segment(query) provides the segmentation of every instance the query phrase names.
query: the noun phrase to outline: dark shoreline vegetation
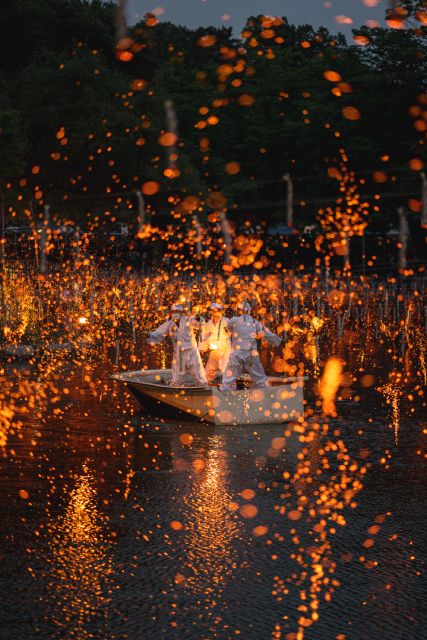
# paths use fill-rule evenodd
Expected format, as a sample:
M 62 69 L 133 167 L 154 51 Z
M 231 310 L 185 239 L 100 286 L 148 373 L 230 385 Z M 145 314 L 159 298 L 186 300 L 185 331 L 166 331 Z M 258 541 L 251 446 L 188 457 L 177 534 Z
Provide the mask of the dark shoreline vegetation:
M 156 213 L 156 222 L 181 224 L 196 211 L 204 223 L 215 211 L 227 208 L 231 220 L 282 222 L 287 192 L 283 174 L 290 173 L 294 186 L 296 227 L 318 223 L 320 209 L 335 205 L 345 188 L 346 177 L 352 176 L 366 221 L 382 231 L 396 224 L 396 208 L 403 205 L 412 219 L 419 219 L 421 208 L 421 171 L 426 158 L 427 64 L 423 3 L 401 2 L 407 13 L 406 29 L 364 27 L 354 31 L 353 43 L 322 28 L 288 25 L 285 18 L 250 17 L 239 38 L 230 29 L 207 27 L 194 30 L 157 20 L 151 13 L 129 30 L 129 36 L 115 43 L 115 4 L 82 0 L 3 0 L 0 9 L 0 178 L 7 225 L 37 217 L 48 203 L 52 216 L 100 227 L 109 219 L 134 220 L 136 207 L 135 190 L 143 190 L 148 214 Z

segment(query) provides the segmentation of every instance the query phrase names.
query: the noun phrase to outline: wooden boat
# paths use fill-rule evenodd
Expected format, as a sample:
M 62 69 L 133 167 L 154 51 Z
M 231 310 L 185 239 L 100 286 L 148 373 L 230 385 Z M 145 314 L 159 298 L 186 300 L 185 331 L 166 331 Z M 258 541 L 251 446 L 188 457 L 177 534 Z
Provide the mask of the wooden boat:
M 63 343 L 51 343 L 39 345 L 34 345 L 30 344 L 24 345 L 5 345 L 0 348 L 0 357 L 6 358 L 17 361 L 24 361 L 41 357 L 45 351 L 51 354 L 56 353 L 70 353 L 73 349 L 73 345 L 67 341 Z
M 221 392 L 216 386 L 204 387 L 190 386 L 191 380 L 186 387 L 171 387 L 171 369 L 157 369 L 126 372 L 114 375 L 113 379 L 126 385 L 144 407 L 159 408 L 162 404 L 173 408 L 174 413 L 183 413 L 213 424 L 226 425 L 264 424 L 281 423 L 297 419 L 303 415 L 303 393 L 304 377 L 269 377 L 270 386 L 265 388 L 251 388 L 249 378 L 243 375 L 236 391 Z
M 36 350 L 35 346 L 31 345 L 6 345 L 0 348 L 0 355 L 6 358 L 10 358 L 16 360 L 28 360 L 32 358 L 36 355 Z

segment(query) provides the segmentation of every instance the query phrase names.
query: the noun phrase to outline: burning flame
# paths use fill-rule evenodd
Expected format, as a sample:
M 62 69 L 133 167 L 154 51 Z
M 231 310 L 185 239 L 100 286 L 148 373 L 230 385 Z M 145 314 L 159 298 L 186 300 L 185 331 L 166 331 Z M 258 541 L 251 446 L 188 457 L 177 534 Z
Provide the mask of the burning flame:
M 331 415 L 335 415 L 335 404 L 334 402 L 336 394 L 340 384 L 342 368 L 342 363 L 340 359 L 336 358 L 331 358 L 327 361 L 320 383 L 320 394 L 322 398 L 322 409 L 325 414 Z

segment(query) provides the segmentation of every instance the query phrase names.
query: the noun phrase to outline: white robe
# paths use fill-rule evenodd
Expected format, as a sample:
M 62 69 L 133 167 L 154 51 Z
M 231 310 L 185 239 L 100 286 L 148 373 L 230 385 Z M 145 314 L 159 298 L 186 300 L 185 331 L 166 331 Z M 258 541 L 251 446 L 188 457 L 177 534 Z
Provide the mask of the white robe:
M 202 339 L 199 345 L 200 351 L 209 351 L 209 355 L 206 367 L 206 375 L 209 385 L 213 384 L 218 374 L 223 374 L 227 365 L 231 349 L 230 333 L 227 331 L 228 319 L 222 316 L 216 324 L 211 319 L 203 325 L 202 335 Z
M 257 345 L 257 336 L 260 336 L 268 342 L 277 346 L 281 343 L 281 338 L 269 330 L 264 325 L 247 314 L 238 317 L 234 317 L 229 320 L 227 329 L 231 335 L 231 342 L 232 346 L 229 360 L 224 373 L 222 383 L 220 387 L 221 391 L 235 390 L 237 381 L 242 372 L 246 371 L 251 377 L 252 382 L 255 387 L 265 387 L 269 386 L 268 380 L 260 360 Z
M 189 317 L 182 315 L 178 323 L 171 319 L 159 326 L 155 331 L 150 333 L 148 339 L 151 345 L 157 345 L 169 336 L 174 344 L 174 351 L 172 363 L 172 385 L 181 387 L 186 385 L 186 376 L 191 375 L 195 386 L 207 386 L 207 382 L 206 375 L 197 345 L 195 334 L 195 330 L 199 330 L 200 326 L 199 322 L 192 316 Z

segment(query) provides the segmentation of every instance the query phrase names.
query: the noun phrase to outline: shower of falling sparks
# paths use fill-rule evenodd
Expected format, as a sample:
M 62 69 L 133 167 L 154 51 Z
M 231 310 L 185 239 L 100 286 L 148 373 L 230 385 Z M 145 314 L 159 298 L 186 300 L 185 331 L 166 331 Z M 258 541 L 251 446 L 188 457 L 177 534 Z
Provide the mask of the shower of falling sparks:
M 227 315 L 233 314 L 236 303 L 245 300 L 252 305 L 255 315 L 283 337 L 283 344 L 277 351 L 262 347 L 266 362 L 276 374 L 317 376 L 322 363 L 326 362 L 320 385 L 321 403 L 326 414 L 333 413 L 336 400 L 360 397 L 358 389 L 372 387 L 371 377 L 380 384 L 387 367 L 401 372 L 404 392 L 410 403 L 423 399 L 426 376 L 426 351 L 424 287 L 421 279 L 418 286 L 405 289 L 403 293 L 394 278 L 380 283 L 355 278 L 345 281 L 329 277 L 327 281 L 317 276 L 256 275 L 247 276 L 211 274 L 197 275 L 191 271 L 158 272 L 155 278 L 126 272 L 102 273 L 87 256 L 83 239 L 77 268 L 62 272 L 45 274 L 42 279 L 27 270 L 7 269 L 4 275 L 4 295 L 6 312 L 2 319 L 3 342 L 1 350 L 4 359 L 26 358 L 33 367 L 40 367 L 42 390 L 51 384 L 58 389 L 52 396 L 62 398 L 61 385 L 51 383 L 51 368 L 87 349 L 104 354 L 113 347 L 115 363 L 120 367 L 124 355 L 131 355 L 134 362 L 141 361 L 141 333 L 152 329 L 166 318 L 170 305 L 178 299 L 195 307 L 205 316 L 212 299 L 225 302 Z M 14 420 L 25 407 L 16 406 L 19 398 L 30 392 L 30 381 L 23 380 L 21 390 L 6 385 L 6 371 L 3 367 L 1 375 L 5 382 L 0 393 L 3 442 Z M 168 349 L 162 346 L 154 352 L 160 354 L 163 368 L 169 360 Z M 346 360 L 346 373 L 341 376 L 340 359 Z
M 402 393 L 400 386 L 402 381 L 402 376 L 398 372 L 393 375 L 390 375 L 390 382 L 378 388 L 378 391 L 383 394 L 387 404 L 391 405 L 391 426 L 394 432 L 395 444 L 398 444 L 400 421 L 400 405 Z
M 378 392 L 389 399 L 397 445 L 402 396 L 406 396 L 409 416 L 417 401 L 425 404 L 421 359 L 425 353 L 425 337 L 416 330 L 424 321 L 424 301 L 420 284 L 404 291 L 393 281 L 370 282 L 365 279 L 330 278 L 327 283 L 311 275 L 286 277 L 275 275 L 200 275 L 194 280 L 159 272 L 155 278 L 127 273 L 102 273 L 84 265 L 66 275 L 48 274 L 40 281 L 27 273 L 8 272 L 5 296 L 16 312 L 8 318 L 8 349 L 21 347 L 30 336 L 35 350 L 29 361 L 30 376 L 18 374 L 8 382 L 5 368 L 1 368 L 0 429 L 3 454 L 17 459 L 25 453 L 37 460 L 39 442 L 52 420 L 66 426 L 75 395 L 84 392 L 101 403 L 107 397 L 112 400 L 118 414 L 133 416 L 136 410 L 128 398 L 123 400 L 106 380 L 111 370 L 169 365 L 171 351 L 163 345 L 150 356 L 144 352 L 139 333 L 155 326 L 166 316 L 170 303 L 178 298 L 206 311 L 212 299 L 228 301 L 232 308 L 240 300 L 250 301 L 259 317 L 286 338 L 286 345 L 275 352 L 262 347 L 265 365 L 280 375 L 313 373 L 313 340 L 317 338 L 317 362 L 325 363 L 319 387 L 321 396 L 308 404 L 305 418 L 284 428 L 282 434 L 269 442 L 256 460 L 259 470 L 278 460 L 296 437 L 299 443 L 295 463 L 287 463 L 274 511 L 284 520 L 281 529 L 270 530 L 270 518 L 258 501 L 268 485 L 243 485 L 238 496 L 227 483 L 234 456 L 216 436 L 211 436 L 210 447 L 200 447 L 189 432 L 180 435 L 173 458 L 174 469 L 187 478 L 180 507 L 169 517 L 167 541 L 181 541 L 186 553 L 168 581 L 170 590 L 184 591 L 201 601 L 208 610 L 220 609 L 226 585 L 247 568 L 248 558 L 236 555 L 236 543 L 244 539 L 246 526 L 255 540 L 272 546 L 271 557 L 280 557 L 280 540 L 289 539 L 295 548 L 290 554 L 289 574 L 282 568 L 276 571 L 272 590 L 279 603 L 290 594 L 298 595 L 298 617 L 276 623 L 284 633 L 293 633 L 300 638 L 322 618 L 323 603 L 331 601 L 341 582 L 335 575 L 341 557 L 334 541 L 336 531 L 346 526 L 349 512 L 356 507 L 357 496 L 363 489 L 363 479 L 369 465 L 351 456 L 345 440 L 324 416 L 339 414 L 342 399 L 359 404 L 364 392 Z M 93 464 L 86 464 L 82 472 L 76 474 L 65 496 L 64 514 L 53 514 L 47 529 L 52 543 L 48 575 L 42 575 L 56 594 L 53 602 L 59 639 L 64 621 L 84 639 L 88 620 L 95 609 L 102 625 L 109 625 L 104 613 L 116 587 L 112 574 L 112 550 L 108 523 L 100 511 Z M 133 505 L 137 499 L 138 467 L 129 455 L 120 471 L 121 486 L 116 488 L 125 503 Z M 161 468 L 167 458 L 157 442 L 142 470 Z M 16 448 L 16 438 L 29 418 L 38 424 L 21 449 Z M 21 483 L 19 497 L 26 504 L 33 500 L 34 486 Z M 146 435 L 127 423 L 127 435 L 149 446 Z M 401 367 L 392 380 L 380 384 L 391 365 Z M 364 551 L 359 560 L 369 569 L 377 565 Z M 64 588 L 59 586 L 67 566 L 72 573 Z M 78 554 L 74 542 L 87 536 L 87 540 Z M 367 551 L 373 543 L 374 532 L 362 543 Z M 141 527 L 140 539 L 150 539 L 152 534 Z M 364 365 L 360 366 L 360 346 L 365 348 Z M 102 461 L 111 448 L 107 438 Z M 36 563 L 29 565 L 40 579 Z M 100 381 L 97 366 L 105 371 Z M 81 596 L 88 606 L 80 608 Z M 10 355 L 7 370 L 14 366 Z M 137 340 L 133 340 L 132 321 Z M 402 349 L 402 330 L 406 336 Z
M 384 399 L 391 409 L 391 433 L 385 424 L 385 436 L 401 447 L 404 420 L 426 405 L 427 363 L 427 319 L 425 266 L 406 257 L 407 219 L 416 214 L 418 227 L 427 225 L 427 184 L 424 169 L 427 94 L 411 92 L 406 126 L 416 133 L 404 171 L 414 172 L 420 188 L 401 200 L 401 234 L 372 244 L 385 256 L 400 248 L 400 269 L 388 276 L 375 251 L 363 253 L 363 275 L 353 260 L 352 245 L 368 242 L 367 224 L 393 207 L 382 202 L 396 176 L 377 167 L 370 176 L 351 156 L 350 130 L 368 121 L 369 100 L 365 109 L 358 87 L 359 80 L 341 60 L 341 42 L 318 31 L 296 43 L 298 60 L 310 55 L 314 61 L 311 82 L 299 78 L 296 89 L 281 84 L 267 100 L 259 89 L 266 67 L 290 48 L 285 19 L 270 15 L 249 19 L 241 36 L 221 44 L 219 35 L 200 29 L 190 45 L 208 61 L 190 72 L 188 43 L 175 43 L 172 29 L 156 33 L 163 7 L 157 7 L 134 29 L 127 22 L 128 0 L 117 0 L 115 25 L 109 42 L 114 87 L 103 88 L 119 105 L 117 113 L 94 113 L 89 132 L 57 121 L 49 136 L 48 164 L 35 157 L 25 177 L 0 185 L 1 213 L 8 223 L 23 219 L 27 230 L 12 240 L 2 219 L 0 302 L 0 456 L 20 470 L 16 494 L 21 509 L 44 509 L 28 548 L 28 572 L 43 589 L 39 604 L 49 606 L 53 616 L 37 618 L 37 632 L 50 623 L 52 639 L 110 637 L 110 610 L 116 612 L 116 538 L 136 539 L 125 576 L 134 597 L 138 567 L 154 566 L 158 554 L 167 576 L 152 574 L 172 612 L 170 630 L 179 631 L 178 594 L 186 592 L 199 619 L 208 620 L 210 637 L 237 637 L 220 611 L 228 585 L 249 567 L 249 555 L 262 546 L 276 567 L 271 592 L 283 610 L 271 636 L 279 640 L 303 640 L 309 627 L 316 637 L 316 625 L 341 584 L 337 566 L 352 560 L 354 553 L 341 553 L 336 534 L 347 527 L 370 468 L 368 448 L 355 455 L 337 425 L 341 414 Z M 223 303 L 226 316 L 233 316 L 238 302 L 249 301 L 255 317 L 281 336 L 281 346 L 259 345 L 267 372 L 279 378 L 307 376 L 304 417 L 285 426 L 272 439 L 268 429 L 251 433 L 231 449 L 229 432 L 201 434 L 139 413 L 127 391 L 118 390 L 108 377 L 119 371 L 170 367 L 172 344 L 161 344 L 149 353 L 142 337 L 169 317 L 170 305 L 178 301 L 188 310 L 206 317 L 213 300 Z M 256 172 L 271 153 L 268 131 L 253 159 L 238 151 L 239 126 L 257 129 L 257 116 L 264 108 L 291 123 L 286 105 L 301 101 L 295 132 L 327 130 L 328 152 L 319 171 L 340 193 L 306 203 L 303 199 L 301 162 L 290 155 L 274 176 Z M 287 220 L 287 232 L 273 237 L 263 216 L 252 212 L 245 196 L 265 181 L 275 201 L 286 180 L 286 202 L 277 205 L 277 220 Z M 399 36 L 412 26 L 416 36 L 427 22 L 424 3 L 409 14 L 406 2 L 390 2 L 386 23 Z M 85 82 L 67 73 L 86 46 L 81 42 L 55 62 L 59 75 L 81 91 Z M 368 554 L 388 513 L 370 522 L 358 561 L 370 570 L 379 564 Z M 40 443 L 49 436 L 64 444 L 70 454 L 66 468 L 54 465 Z M 163 86 L 148 60 L 159 54 L 177 73 L 176 83 Z M 139 484 L 146 474 L 154 484 L 161 477 L 161 496 L 155 495 L 153 525 L 145 520 L 150 504 Z M 327 95 L 328 122 L 310 105 L 316 76 Z M 91 88 L 108 70 L 99 63 L 100 51 L 90 50 Z M 65 175 L 67 187 L 55 203 L 54 165 Z M 368 54 L 376 28 L 353 37 Z M 142 517 L 134 531 L 127 531 L 126 508 Z M 116 532 L 107 514 L 113 495 L 118 512 Z M 85 171 L 74 170 L 76 149 L 84 149 Z M 311 234 L 302 233 L 300 219 L 320 223 Z M 180 479 L 178 496 L 170 494 L 173 473 Z M 224 138 L 228 156 L 218 161 L 217 148 Z M 117 473 L 110 495 L 105 492 L 105 478 Z M 240 456 L 258 447 L 253 466 Z M 121 158 L 130 157 L 131 172 L 123 176 Z M 336 23 L 350 26 L 354 18 L 337 14 Z M 391 160 L 388 149 L 378 149 L 381 164 Z M 163 537 L 159 551 L 150 546 L 160 530 Z M 294 611 L 284 605 L 291 594 L 298 600 Z M 91 412 L 97 433 L 85 433 Z M 37 493 L 42 480 L 48 486 L 47 498 Z M 85 451 L 84 464 L 74 465 L 79 450 Z M 265 391 L 257 389 L 250 393 L 262 403 Z M 182 72 L 188 94 L 178 92 Z M 107 414 L 120 438 L 107 430 Z M 392 454 L 381 448 L 385 469 Z M 376 7 L 378 0 L 362 0 L 365 7 Z M 156 507 L 165 500 L 167 516 Z M 69 194 L 83 198 L 73 205 Z
M 340 161 L 337 166 L 328 167 L 328 176 L 339 180 L 339 188 L 342 195 L 337 200 L 337 206 L 319 210 L 319 217 L 322 227 L 326 230 L 325 238 L 331 245 L 333 252 L 337 255 L 343 256 L 344 271 L 348 271 L 351 267 L 350 260 L 350 240 L 352 236 L 363 236 L 367 224 L 366 219 L 369 206 L 368 202 L 360 202 L 357 183 L 354 172 L 348 170 L 347 165 L 348 159 L 344 150 L 340 148 Z M 320 236 L 317 240 L 320 246 L 323 240 Z
M 334 592 L 340 586 L 340 582 L 334 575 L 338 562 L 334 548 L 334 537 L 338 528 L 347 526 L 346 513 L 357 506 L 356 497 L 363 487 L 363 479 L 369 466 L 352 459 L 344 442 L 326 423 L 304 422 L 291 426 L 302 447 L 298 455 L 295 469 L 283 473 L 283 492 L 280 496 L 281 500 L 275 507 L 286 523 L 281 534 L 276 534 L 277 540 L 291 539 L 295 549 L 290 555 L 290 573 L 293 577 L 275 575 L 273 594 L 279 603 L 287 599 L 293 589 L 299 591 L 300 605 L 298 609 L 299 616 L 295 618 L 296 631 L 289 633 L 284 637 L 303 640 L 306 630 L 318 621 L 322 611 L 323 601 L 330 602 Z M 279 451 L 289 446 L 292 432 L 290 428 L 285 428 L 284 438 L 273 438 L 269 455 L 278 457 Z M 282 625 L 277 624 L 274 637 L 281 638 Z M 268 527 L 263 527 L 263 535 L 268 532 Z M 299 574 L 293 567 L 299 567 Z M 264 484 L 259 489 L 266 489 Z

